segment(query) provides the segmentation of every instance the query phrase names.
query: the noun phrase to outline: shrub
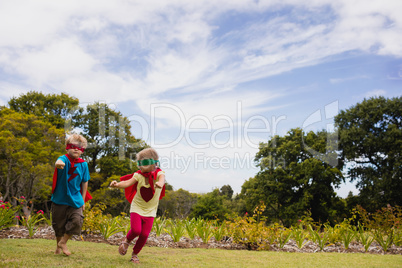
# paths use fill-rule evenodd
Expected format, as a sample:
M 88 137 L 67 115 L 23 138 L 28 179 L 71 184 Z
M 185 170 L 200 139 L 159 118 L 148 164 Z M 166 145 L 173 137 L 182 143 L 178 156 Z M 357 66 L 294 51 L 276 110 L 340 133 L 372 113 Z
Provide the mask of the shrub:
M 82 229 L 83 233 L 93 234 L 96 233 L 100 233 L 101 227 L 100 229 L 100 224 L 106 219 L 107 221 L 107 217 L 102 214 L 106 207 L 106 205 L 102 203 L 99 203 L 92 207 L 91 208 L 90 203 L 88 203 L 85 210 L 84 211 L 84 220 Z

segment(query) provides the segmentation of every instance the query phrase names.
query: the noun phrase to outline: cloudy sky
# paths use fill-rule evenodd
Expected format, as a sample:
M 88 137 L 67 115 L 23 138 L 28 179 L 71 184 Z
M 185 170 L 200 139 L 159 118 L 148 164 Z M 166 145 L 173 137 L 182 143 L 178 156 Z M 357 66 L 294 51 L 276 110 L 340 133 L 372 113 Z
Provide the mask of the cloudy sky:
M 157 149 L 161 156 L 162 167 L 167 171 L 167 181 L 177 189 L 181 188 L 194 192 L 207 192 L 227 184 L 231 185 L 235 192 L 239 192 L 244 181 L 259 172 L 253 161 L 259 142 L 265 142 L 275 134 L 284 135 L 292 128 L 300 127 L 306 130 L 333 129 L 333 116 L 368 97 L 381 95 L 390 98 L 402 95 L 402 1 L 388 0 L 356 1 L 344 0 L 279 0 L 256 1 L 226 0 L 186 1 L 182 0 L 118 1 L 87 1 L 16 0 L 0 2 L 0 105 L 6 105 L 9 99 L 32 90 L 57 94 L 63 92 L 78 98 L 82 105 L 103 101 L 130 119 L 133 133 Z M 346 196 L 353 186 L 346 184 L 338 192 L 340 196 Z

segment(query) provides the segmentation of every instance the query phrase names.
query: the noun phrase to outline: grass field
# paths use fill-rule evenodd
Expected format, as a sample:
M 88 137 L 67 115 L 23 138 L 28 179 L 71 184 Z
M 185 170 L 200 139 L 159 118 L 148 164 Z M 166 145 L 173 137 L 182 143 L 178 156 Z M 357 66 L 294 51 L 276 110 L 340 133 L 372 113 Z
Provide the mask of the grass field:
M 263 251 L 247 251 L 212 249 L 179 249 L 148 247 L 144 247 L 139 256 L 141 261 L 140 267 L 268 267 L 361 267 L 365 268 L 372 267 L 402 267 L 402 255 L 380 255 L 357 253 L 294 253 Z M 120 256 L 117 251 L 118 247 L 107 244 L 76 241 L 69 241 L 68 245 L 72 255 L 68 257 L 63 255 L 54 255 L 56 241 L 41 239 L 0 239 L 0 267 L 129 267 L 136 264 L 129 263 L 131 247 L 127 256 Z

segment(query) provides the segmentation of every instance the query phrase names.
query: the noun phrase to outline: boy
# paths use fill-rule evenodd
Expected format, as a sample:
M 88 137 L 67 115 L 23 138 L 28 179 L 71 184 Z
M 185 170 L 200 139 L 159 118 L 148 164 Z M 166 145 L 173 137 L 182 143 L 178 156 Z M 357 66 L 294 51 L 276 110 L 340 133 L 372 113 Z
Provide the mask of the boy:
M 87 145 L 87 141 L 83 136 L 76 134 L 72 134 L 66 141 L 66 148 L 67 154 L 59 157 L 55 163 L 56 169 L 53 177 L 52 198 L 52 226 L 55 232 L 57 244 L 55 254 L 59 254 L 62 252 L 68 256 L 72 253 L 68 250 L 66 243 L 73 235 L 80 235 L 83 222 L 83 211 L 85 207 L 85 202 L 92 198 L 87 192 L 88 184 L 90 177 L 88 166 L 80 157 Z

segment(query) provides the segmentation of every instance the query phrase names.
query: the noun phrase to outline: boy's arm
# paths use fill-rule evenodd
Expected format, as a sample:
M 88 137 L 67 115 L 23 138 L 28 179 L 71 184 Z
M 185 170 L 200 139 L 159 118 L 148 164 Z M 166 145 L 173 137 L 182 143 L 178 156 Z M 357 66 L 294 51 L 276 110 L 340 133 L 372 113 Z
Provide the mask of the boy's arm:
M 135 184 L 137 181 L 135 177 L 134 178 L 134 174 L 133 177 L 131 179 L 124 181 L 119 182 L 115 181 L 112 181 L 110 185 L 110 187 L 124 189 Z
M 164 174 L 160 174 L 158 177 L 158 181 L 155 183 L 156 187 L 160 188 L 164 188 L 163 187 L 165 183 L 165 176 Z
M 81 183 L 82 195 L 83 200 L 85 201 L 85 200 L 86 195 L 88 187 L 88 180 L 87 182 L 83 182 Z M 82 205 L 83 210 L 85 210 L 85 202 L 84 203 L 83 207 Z
M 58 169 L 64 169 L 65 163 L 60 159 L 58 159 L 55 163 L 55 167 Z

